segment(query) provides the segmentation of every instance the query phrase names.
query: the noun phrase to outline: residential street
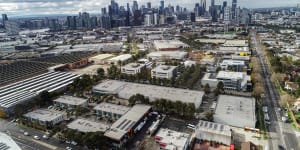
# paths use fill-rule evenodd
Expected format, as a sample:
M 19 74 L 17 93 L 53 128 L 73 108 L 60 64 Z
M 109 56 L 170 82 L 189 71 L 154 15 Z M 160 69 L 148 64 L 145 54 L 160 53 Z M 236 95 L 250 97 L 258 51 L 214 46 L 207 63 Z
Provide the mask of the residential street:
M 269 132 L 268 136 L 269 142 L 269 149 L 278 149 L 279 144 L 280 145 L 284 146 L 287 150 L 296 150 L 300 149 L 299 143 L 300 139 L 299 137 L 297 138 L 295 134 L 296 131 L 292 128 L 291 124 L 288 124 L 281 121 L 281 117 L 285 114 L 282 111 L 278 110 L 280 97 L 277 91 L 276 92 L 276 88 L 272 83 L 270 77 L 271 77 L 271 73 L 268 69 L 266 62 L 266 59 L 260 47 L 259 41 L 257 41 L 255 31 L 251 31 L 251 39 L 253 43 L 254 44 L 251 44 L 254 49 L 256 49 L 260 62 L 262 69 L 262 75 L 264 79 L 265 91 L 266 91 L 265 95 L 266 95 L 264 103 L 264 105 L 268 106 L 268 112 L 270 119 L 271 125 L 268 125 L 267 128 Z

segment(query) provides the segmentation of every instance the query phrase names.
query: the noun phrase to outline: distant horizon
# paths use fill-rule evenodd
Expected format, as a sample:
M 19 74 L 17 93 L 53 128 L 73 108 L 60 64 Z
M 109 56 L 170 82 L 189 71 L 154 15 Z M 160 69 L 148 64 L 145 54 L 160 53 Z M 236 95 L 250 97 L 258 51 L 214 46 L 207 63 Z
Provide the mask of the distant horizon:
M 9 2 L 6 0 L 0 0 L 0 8 L 2 14 L 6 14 L 12 18 L 20 18 L 28 16 L 34 17 L 37 16 L 57 16 L 74 15 L 80 12 L 88 12 L 91 14 L 100 14 L 101 8 L 105 7 L 107 8 L 111 1 L 107 0 L 91 0 L 87 1 L 83 0 L 50 0 L 52 1 L 46 0 L 9 0 Z M 300 0 L 285 0 L 284 2 L 281 0 L 264 1 L 258 0 L 238 0 L 238 7 L 243 8 L 255 9 L 266 8 L 294 7 L 296 7 Z M 196 3 L 200 3 L 200 0 L 191 0 L 187 2 L 182 0 L 165 0 L 165 8 L 170 4 L 173 6 L 179 5 L 184 8 L 185 6 L 190 12 Z M 152 5 L 152 7 L 157 8 L 159 5 L 160 0 L 138 0 L 139 9 L 143 5 L 150 1 Z M 132 6 L 133 0 L 115 0 L 120 6 L 124 6 L 126 9 L 126 3 L 129 2 L 131 8 Z M 222 4 L 223 0 L 215 0 L 215 4 L 218 5 Z M 207 11 L 210 4 L 210 0 L 206 0 L 207 7 Z M 229 6 L 231 6 L 231 0 L 227 0 Z M 251 1 L 251 3 L 248 2 Z

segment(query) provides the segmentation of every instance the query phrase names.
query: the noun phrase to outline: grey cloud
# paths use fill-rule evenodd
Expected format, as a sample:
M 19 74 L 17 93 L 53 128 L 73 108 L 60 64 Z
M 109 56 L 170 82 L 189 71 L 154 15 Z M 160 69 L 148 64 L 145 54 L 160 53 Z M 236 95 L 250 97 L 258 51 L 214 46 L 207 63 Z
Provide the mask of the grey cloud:
M 92 13 L 100 13 L 101 8 L 109 6 L 110 0 L 0 0 L 0 13 L 6 13 L 9 15 L 24 15 L 47 14 L 59 14 L 63 13 L 72 14 L 78 13 L 80 11 L 86 11 Z M 261 7 L 267 7 L 288 6 L 296 6 L 297 3 L 300 3 L 299 0 L 238 0 L 238 5 L 242 7 L 252 8 Z M 178 5 L 191 9 L 195 3 L 200 2 L 200 0 L 165 0 L 165 5 L 168 6 L 169 4 L 174 5 Z M 150 1 L 154 7 L 159 5 L 159 0 L 137 0 L 140 6 Z M 125 5 L 128 1 L 131 5 L 133 0 L 116 0 L 120 5 Z M 224 0 L 216 0 L 216 4 L 221 4 Z M 210 0 L 207 0 L 207 4 L 210 5 Z M 228 0 L 229 4 L 232 0 Z M 55 10 L 55 12 L 52 11 Z

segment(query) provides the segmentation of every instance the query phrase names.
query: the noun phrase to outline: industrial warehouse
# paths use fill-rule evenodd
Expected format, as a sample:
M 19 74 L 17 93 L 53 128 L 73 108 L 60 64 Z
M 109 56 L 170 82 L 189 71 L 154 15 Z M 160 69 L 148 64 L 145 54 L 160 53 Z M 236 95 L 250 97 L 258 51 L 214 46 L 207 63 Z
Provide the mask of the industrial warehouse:
M 165 87 L 152 85 L 140 84 L 125 82 L 113 80 L 108 80 L 99 84 L 93 88 L 93 92 L 97 93 L 116 94 L 117 94 L 119 98 L 128 99 L 132 96 L 136 94 L 141 94 L 147 97 L 149 97 L 150 101 L 154 101 L 158 99 L 165 99 L 175 101 L 180 101 L 184 103 L 190 103 L 194 104 L 197 109 L 201 104 L 204 93 L 203 91 L 198 91 L 190 90 L 175 88 Z
M 42 92 L 45 91 L 51 92 L 63 89 L 67 86 L 71 84 L 75 78 L 79 77 L 79 75 L 71 74 L 73 73 L 57 72 L 49 72 L 34 77 L 5 86 L 1 87 L 0 90 L 0 106 L 3 112 L 7 115 L 11 114 L 14 107 L 18 104 L 24 103 L 24 102 L 32 100 L 34 98 Z

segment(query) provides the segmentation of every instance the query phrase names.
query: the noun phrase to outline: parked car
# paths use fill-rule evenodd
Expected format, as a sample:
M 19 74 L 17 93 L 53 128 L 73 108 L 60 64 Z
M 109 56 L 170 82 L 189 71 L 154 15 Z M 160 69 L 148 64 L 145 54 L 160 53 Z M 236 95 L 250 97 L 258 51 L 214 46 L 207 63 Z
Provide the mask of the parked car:
M 33 138 L 37 140 L 40 140 L 40 137 L 36 135 L 33 137 Z
M 49 138 L 47 135 L 43 135 L 42 138 L 46 139 L 50 139 Z
M 70 147 L 66 147 L 66 150 L 72 150 L 72 148 Z
M 25 137 L 26 136 L 27 136 L 31 135 L 27 132 L 24 132 Z
M 76 146 L 77 144 L 77 142 L 73 141 L 72 140 L 71 144 Z

